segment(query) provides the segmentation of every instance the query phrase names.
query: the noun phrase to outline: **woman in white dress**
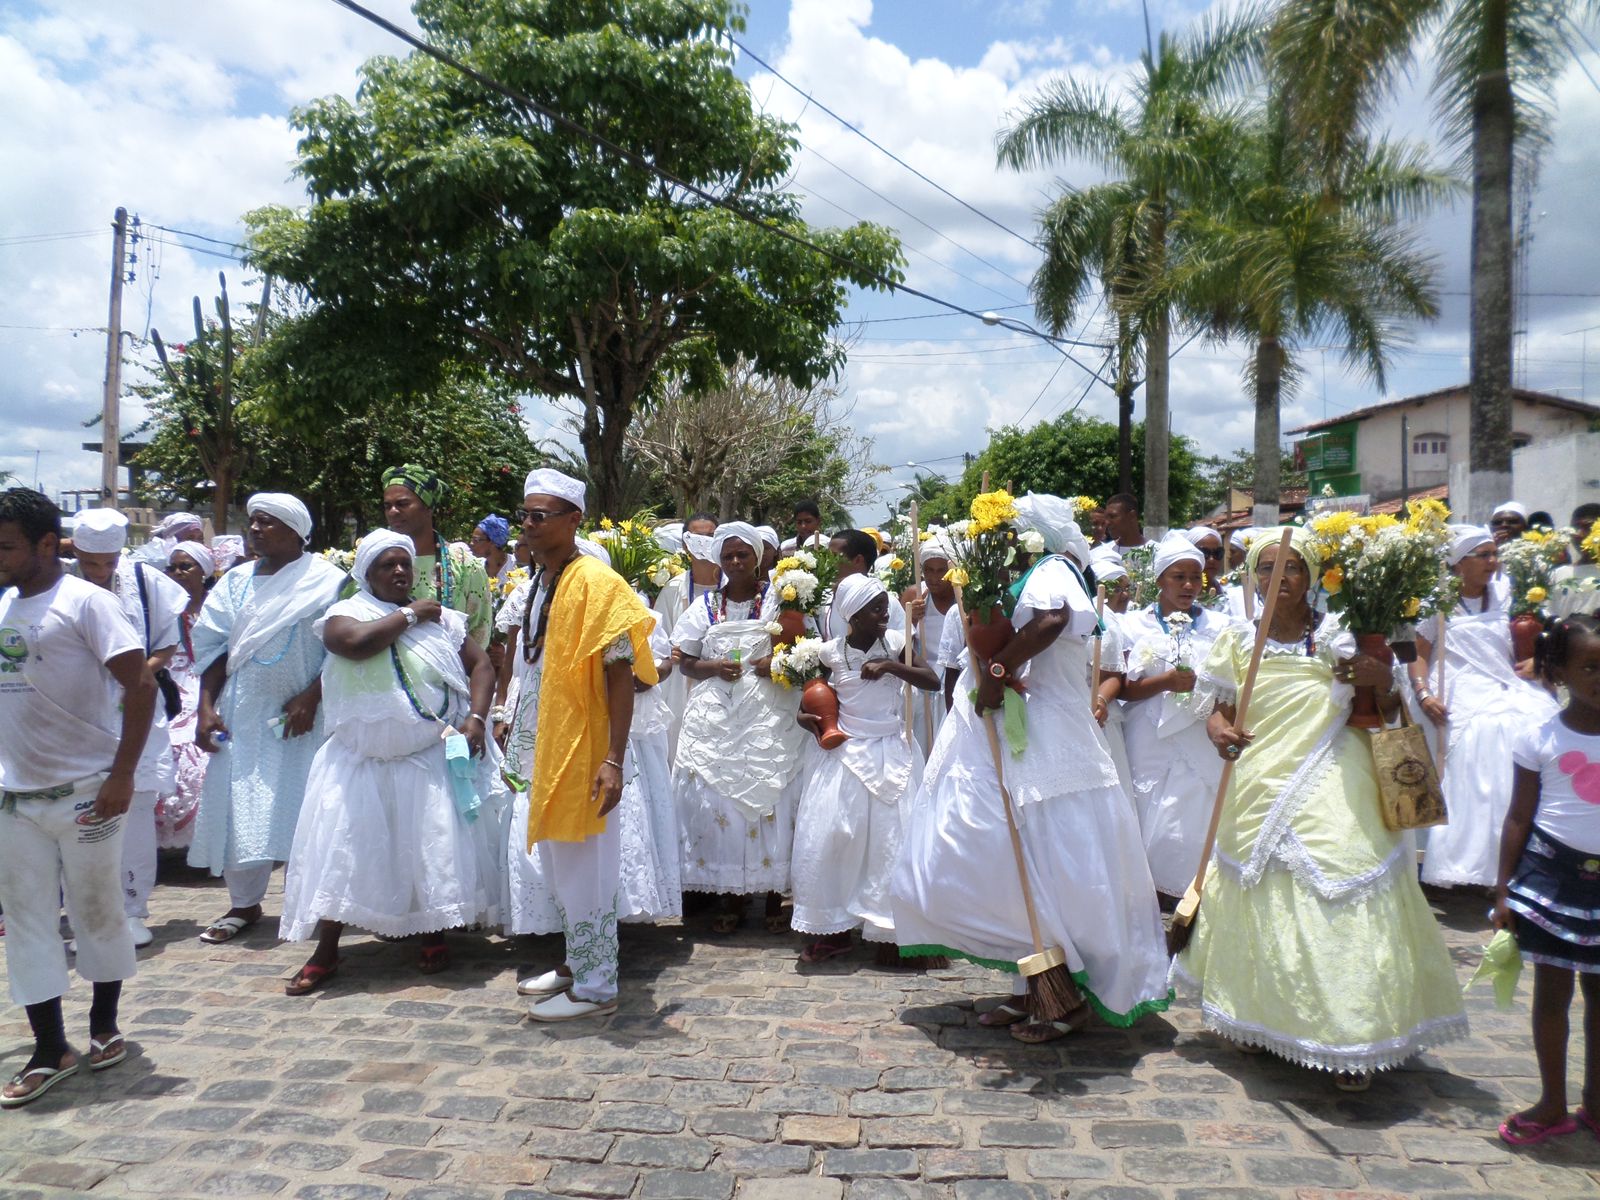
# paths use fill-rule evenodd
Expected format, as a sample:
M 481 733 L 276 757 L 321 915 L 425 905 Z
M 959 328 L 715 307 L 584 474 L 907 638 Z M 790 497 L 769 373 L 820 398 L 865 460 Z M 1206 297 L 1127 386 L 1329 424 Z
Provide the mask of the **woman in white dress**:
M 1156 548 L 1152 564 L 1159 590 L 1158 599 L 1149 607 L 1126 614 L 1121 625 L 1128 650 L 1126 681 L 1121 689 L 1134 800 L 1151 871 L 1157 890 L 1167 899 L 1181 897 L 1194 879 L 1221 773 L 1221 762 L 1210 743 L 1204 717 L 1192 711 L 1196 666 L 1205 660 L 1216 637 L 1231 623 L 1225 615 L 1206 609 L 1196 602 L 1205 586 L 1203 553 L 1182 534 L 1169 533 Z
M 788 931 L 781 909 L 781 893 L 787 889 L 804 730 L 796 722 L 797 700 L 770 679 L 771 641 L 766 622 L 777 614 L 767 582 L 757 577 L 762 540 L 756 529 L 740 521 L 719 525 L 712 552 L 725 576 L 721 589 L 700 595 L 681 615 L 671 637 L 691 688 L 681 724 L 673 777 L 680 829 L 683 889 L 719 894 L 725 899 L 712 924 L 713 933 L 730 933 L 739 926 L 749 895 L 766 894 L 766 927 L 775 934 Z
M 1444 640 L 1445 676 L 1444 695 L 1435 694 L 1438 648 L 1432 644 L 1433 623 L 1419 630 L 1417 662 L 1407 665 L 1413 703 L 1424 714 L 1435 745 L 1443 741 L 1444 774 L 1442 780 L 1449 823 L 1428 830 L 1421 879 L 1430 885 L 1492 887 L 1497 881 L 1502 827 L 1510 805 L 1513 780 L 1512 746 L 1519 731 L 1537 727 L 1558 709 L 1554 700 L 1542 687 L 1517 677 L 1506 609 L 1495 605 L 1489 585 L 1499 568 L 1498 549 L 1488 528 L 1456 525 L 1448 561 L 1460 584 L 1460 600 L 1447 622 Z
M 1089 565 L 1095 585 L 1106 589 L 1106 600 L 1102 617 L 1100 678 L 1097 692 L 1091 698 L 1095 719 L 1099 723 L 1116 767 L 1120 784 L 1127 795 L 1133 796 L 1133 786 L 1124 731 L 1125 705 L 1120 698 L 1124 682 L 1128 647 L 1123 630 L 1123 619 L 1131 593 L 1129 575 L 1116 546 L 1103 543 L 1092 548 Z M 1115 599 L 1120 599 L 1120 608 L 1115 606 Z
M 313 761 L 286 877 L 281 936 L 292 942 L 318 938 L 312 956 L 285 988 L 289 995 L 304 995 L 324 985 L 337 969 L 339 939 L 347 923 L 390 938 L 422 934 L 419 970 L 432 974 L 450 965 L 443 931 L 489 919 L 498 903 L 499 884 L 486 831 L 496 822 L 483 812 L 496 773 L 485 761 L 486 718 L 495 676 L 486 652 L 467 636 L 466 617 L 430 599 L 411 600 L 416 551 L 406 535 L 379 530 L 363 538 L 351 573 L 360 590 L 332 606 L 314 628 L 329 653 L 323 669 L 323 707 L 329 735 Z M 457 749 L 471 756 L 458 766 L 450 762 Z M 465 743 L 446 743 L 446 734 L 457 730 Z
M 908 685 L 931 694 L 939 688 L 938 676 L 915 655 L 909 666 L 903 659 L 904 635 L 889 629 L 889 597 L 882 583 L 873 576 L 855 575 L 840 581 L 834 602 L 850 628 L 846 637 L 827 642 L 820 656 L 839 701 L 839 727 L 850 739 L 830 751 L 814 741 L 808 746 L 804 789 L 798 811 L 791 869 L 794 900 L 792 926 L 798 932 L 817 936 L 799 956 L 802 963 L 816 964 L 850 951 L 853 930 L 860 928 L 866 941 L 892 945 L 895 936 L 888 895 L 889 879 L 898 856 L 907 813 L 921 783 L 923 757 L 919 746 L 905 735 L 905 690 Z M 802 712 L 798 721 L 814 734 L 821 732 L 818 718 Z
M 913 649 L 937 674 L 940 670 L 940 653 L 945 627 L 956 616 L 954 588 L 945 577 L 951 563 L 951 551 L 945 539 L 936 533 L 918 547 L 923 577 L 921 584 L 907 590 L 901 598 L 907 626 L 915 631 Z M 925 758 L 947 710 L 938 689 L 934 693 L 923 693 L 913 699 L 915 714 L 915 736 Z
M 1111 1024 L 1125 1026 L 1168 1005 L 1167 957 L 1157 901 L 1134 815 L 1090 706 L 1086 677 L 1096 614 L 1083 578 L 1066 560 L 1052 553 L 1013 586 L 1015 637 L 990 663 L 967 663 L 955 692 L 955 705 L 936 739 L 891 886 L 893 918 L 902 955 L 953 954 L 1012 973 L 1033 948 L 988 733 L 969 692 L 987 712 L 1000 706 L 1006 679 L 1022 681 L 1029 736 L 1020 756 L 1003 750 L 1005 783 L 1015 805 L 1027 871 L 1045 945 L 1063 948 L 1072 978 L 1085 999 L 1061 1022 L 1030 1022 L 1022 1001 L 1026 981 L 1017 975 L 1013 997 L 981 1018 L 987 1026 L 1019 1024 L 1011 1036 L 1027 1042 L 1049 1041 L 1085 1024 L 1091 1009 Z M 1047 549 L 1058 550 L 1081 537 L 1067 502 L 1053 499 L 1044 531 Z
M 179 618 L 179 643 L 167 668 L 180 693 L 181 709 L 168 728 L 174 772 L 173 788 L 158 797 L 156 811 L 157 845 L 164 849 L 186 848 L 193 839 L 193 826 L 203 788 L 208 757 L 195 743 L 201 677 L 195 669 L 192 630 L 213 580 L 216 565 L 210 551 L 201 542 L 177 541 L 168 552 L 166 574 L 188 592 L 191 601 Z

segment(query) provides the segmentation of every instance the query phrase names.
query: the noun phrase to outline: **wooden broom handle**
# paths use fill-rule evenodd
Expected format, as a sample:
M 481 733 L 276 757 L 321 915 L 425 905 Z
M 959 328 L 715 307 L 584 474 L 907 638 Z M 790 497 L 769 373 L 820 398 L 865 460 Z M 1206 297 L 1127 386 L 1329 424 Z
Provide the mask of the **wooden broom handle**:
M 1094 640 L 1092 651 L 1091 696 L 1091 712 L 1093 711 L 1101 681 L 1103 633 L 1103 617 L 1106 592 L 1105 585 L 1101 584 L 1096 587 L 1095 608 L 1097 620 L 1101 628 Z
M 1447 618 L 1442 611 L 1437 614 L 1436 635 L 1434 652 L 1437 657 L 1435 693 L 1440 703 L 1449 709 L 1445 694 L 1446 671 L 1445 650 L 1447 631 Z M 1442 781 L 1448 744 L 1448 722 L 1438 730 L 1438 771 Z
M 919 502 L 913 499 L 910 509 L 910 550 L 913 560 L 914 587 L 920 594 L 922 578 L 920 550 Z M 905 735 L 908 742 L 914 740 L 915 712 L 915 694 L 917 690 L 908 683 L 904 685 L 904 715 Z M 910 668 L 914 659 L 912 627 L 906 627 L 903 651 L 904 664 Z M 922 622 L 918 621 L 917 633 L 922 633 Z

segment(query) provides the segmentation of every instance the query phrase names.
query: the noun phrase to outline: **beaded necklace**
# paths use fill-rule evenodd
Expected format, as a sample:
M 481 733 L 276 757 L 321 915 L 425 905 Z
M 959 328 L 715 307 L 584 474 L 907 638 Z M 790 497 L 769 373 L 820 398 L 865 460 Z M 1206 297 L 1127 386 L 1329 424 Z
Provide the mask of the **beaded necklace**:
M 713 626 L 727 619 L 728 600 L 726 594 L 720 590 L 703 593 L 703 601 L 708 617 L 709 623 Z M 764 601 L 768 585 L 764 582 L 760 582 L 752 602 L 752 614 L 759 614 Z M 713 595 L 718 598 L 718 605 L 714 608 L 712 602 Z
M 541 659 L 547 630 L 550 608 L 562 574 L 570 563 L 580 556 L 575 553 L 562 563 L 549 578 L 545 586 L 543 600 L 540 604 L 536 628 L 533 623 L 533 605 L 534 595 L 530 594 L 528 604 L 524 611 L 521 647 L 525 664 L 530 665 Z M 530 591 L 537 591 L 535 584 L 530 582 Z
M 434 533 L 436 552 L 436 559 L 433 572 L 435 596 L 445 608 L 451 607 L 454 580 L 446 546 L 436 529 Z
M 885 637 L 879 637 L 873 644 L 863 651 L 862 669 L 866 665 L 871 653 L 878 645 L 882 645 L 887 653 L 889 648 Z M 852 669 L 850 658 L 850 647 L 847 634 L 844 638 L 840 638 L 841 652 L 846 670 Z
M 441 722 L 448 704 L 448 691 L 438 713 L 430 712 L 420 701 L 405 670 L 396 643 L 390 643 L 390 655 L 396 677 L 410 705 L 419 717 L 428 721 Z

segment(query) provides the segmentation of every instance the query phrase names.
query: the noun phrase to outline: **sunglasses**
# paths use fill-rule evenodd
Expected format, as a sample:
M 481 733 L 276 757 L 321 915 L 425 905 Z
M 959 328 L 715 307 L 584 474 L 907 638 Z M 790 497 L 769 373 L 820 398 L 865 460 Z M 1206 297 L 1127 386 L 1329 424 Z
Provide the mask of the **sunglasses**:
M 1225 554 L 1225 549 L 1221 547 L 1216 548 L 1202 549 L 1203 555 L 1208 559 L 1215 559 L 1220 560 L 1224 558 Z
M 562 511 L 545 510 L 533 508 L 523 508 L 515 511 L 514 516 L 519 523 L 532 523 L 537 525 L 551 519 L 573 514 L 578 510 L 574 509 Z

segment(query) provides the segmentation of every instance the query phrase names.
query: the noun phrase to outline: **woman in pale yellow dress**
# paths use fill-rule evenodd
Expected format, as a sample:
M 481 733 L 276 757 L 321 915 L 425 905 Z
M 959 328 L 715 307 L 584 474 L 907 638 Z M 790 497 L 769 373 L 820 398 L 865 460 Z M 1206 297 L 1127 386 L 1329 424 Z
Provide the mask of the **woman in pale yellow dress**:
M 1418 885 L 1408 837 L 1388 831 L 1382 822 L 1369 735 L 1346 724 L 1355 683 L 1391 688 L 1390 668 L 1356 652 L 1354 639 L 1333 616 L 1319 624 L 1307 596 L 1321 566 L 1308 532 L 1296 528 L 1244 735 L 1233 732 L 1234 702 L 1250 662 L 1255 630 L 1240 624 L 1220 634 L 1199 673 L 1195 704 L 1215 703 L 1207 725 L 1219 753 L 1236 761 L 1192 942 L 1173 964 L 1174 983 L 1200 996 L 1206 1027 L 1246 1047 L 1269 1051 L 1304 1066 L 1335 1072 L 1341 1089 L 1362 1090 L 1373 1074 L 1468 1033 L 1461 994 L 1443 939 Z M 1266 587 L 1282 530 L 1268 530 L 1253 541 L 1247 570 Z

